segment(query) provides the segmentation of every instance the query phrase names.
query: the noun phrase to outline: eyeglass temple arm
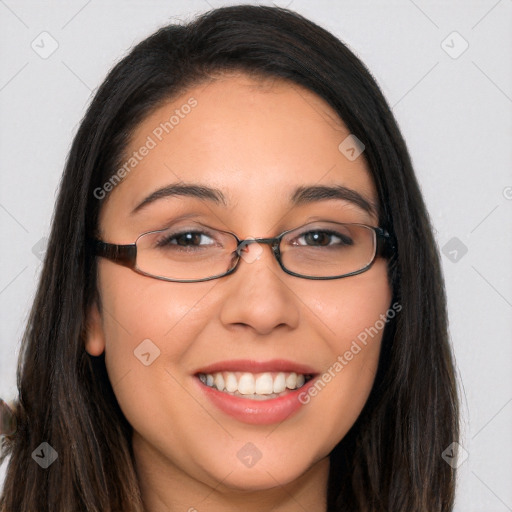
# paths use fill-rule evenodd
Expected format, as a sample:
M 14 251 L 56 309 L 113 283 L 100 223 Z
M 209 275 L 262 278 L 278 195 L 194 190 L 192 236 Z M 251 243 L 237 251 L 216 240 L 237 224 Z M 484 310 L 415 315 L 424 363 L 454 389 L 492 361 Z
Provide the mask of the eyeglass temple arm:
M 96 256 L 100 256 L 130 268 L 134 268 L 136 260 L 136 244 L 121 245 L 111 244 L 95 239 L 91 239 L 89 242 L 93 251 Z

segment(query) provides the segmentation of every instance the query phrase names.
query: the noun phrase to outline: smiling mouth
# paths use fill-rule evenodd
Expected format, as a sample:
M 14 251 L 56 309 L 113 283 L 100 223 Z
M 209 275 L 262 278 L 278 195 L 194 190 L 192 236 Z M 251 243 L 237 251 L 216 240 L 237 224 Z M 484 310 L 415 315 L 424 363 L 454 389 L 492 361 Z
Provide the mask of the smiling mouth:
M 313 374 L 304 374 L 293 372 L 265 372 L 257 373 L 243 372 L 221 371 L 223 372 L 205 373 L 199 373 L 195 375 L 204 385 L 230 395 L 255 400 L 268 400 L 286 395 L 290 392 L 300 388 L 313 378 Z

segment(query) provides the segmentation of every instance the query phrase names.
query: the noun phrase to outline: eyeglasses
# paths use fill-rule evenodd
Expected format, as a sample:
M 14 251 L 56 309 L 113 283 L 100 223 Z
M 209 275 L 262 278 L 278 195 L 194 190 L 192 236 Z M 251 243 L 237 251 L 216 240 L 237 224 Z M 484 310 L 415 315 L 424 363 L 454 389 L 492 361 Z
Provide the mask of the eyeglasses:
M 255 254 L 250 255 L 247 248 L 251 244 L 268 244 L 283 271 L 294 276 L 307 279 L 337 279 L 362 273 L 369 269 L 377 256 L 390 257 L 396 252 L 393 237 L 384 229 L 356 223 L 340 223 L 328 221 L 317 221 L 284 232 L 273 238 L 252 238 L 241 240 L 233 233 L 209 227 L 199 222 L 188 222 L 183 227 L 179 225 L 141 234 L 133 244 L 123 245 L 111 244 L 95 238 L 87 239 L 94 254 L 129 268 L 140 274 L 165 281 L 182 282 L 197 282 L 215 279 L 231 274 L 237 269 L 241 258 L 252 263 Z M 259 247 L 255 253 L 261 254 L 263 248 Z

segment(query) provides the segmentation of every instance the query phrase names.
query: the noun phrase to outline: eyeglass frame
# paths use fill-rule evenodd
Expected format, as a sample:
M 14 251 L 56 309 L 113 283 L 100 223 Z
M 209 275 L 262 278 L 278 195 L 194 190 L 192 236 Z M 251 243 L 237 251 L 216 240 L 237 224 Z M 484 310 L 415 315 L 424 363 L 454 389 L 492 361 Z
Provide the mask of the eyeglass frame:
M 396 242 L 394 236 L 385 229 L 360 223 L 335 223 L 350 226 L 360 226 L 372 230 L 375 234 L 375 249 L 373 257 L 367 265 L 359 270 L 337 276 L 308 276 L 291 271 L 284 266 L 281 259 L 280 245 L 283 237 L 288 233 L 299 229 L 305 226 L 301 226 L 287 230 L 275 237 L 265 238 L 252 238 L 240 240 L 236 234 L 225 230 L 215 229 L 215 231 L 232 235 L 237 241 L 235 252 L 238 258 L 234 266 L 224 273 L 206 278 L 196 279 L 177 279 L 154 275 L 146 272 L 136 267 L 137 247 L 137 242 L 142 236 L 163 232 L 169 228 L 154 230 L 140 234 L 132 244 L 117 244 L 109 243 L 97 238 L 87 237 L 87 243 L 95 256 L 103 257 L 113 262 L 129 268 L 138 274 L 160 280 L 171 282 L 202 282 L 220 278 L 234 273 L 237 269 L 242 258 L 240 252 L 248 245 L 252 243 L 258 243 L 270 245 L 272 253 L 285 273 L 296 277 L 313 280 L 326 280 L 339 279 L 363 273 L 371 267 L 377 257 L 392 258 L 396 253 Z

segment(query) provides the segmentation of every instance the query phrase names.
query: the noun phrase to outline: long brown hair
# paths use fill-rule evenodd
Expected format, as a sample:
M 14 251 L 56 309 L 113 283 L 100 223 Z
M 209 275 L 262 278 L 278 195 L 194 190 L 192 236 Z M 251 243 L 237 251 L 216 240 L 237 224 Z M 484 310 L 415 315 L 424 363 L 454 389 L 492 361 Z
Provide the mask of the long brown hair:
M 455 470 L 441 458 L 442 451 L 458 438 L 458 402 L 452 352 L 448 340 L 445 293 L 438 252 L 425 206 L 400 130 L 376 82 L 360 60 L 336 37 L 300 15 L 283 8 L 243 5 L 212 10 L 185 25 L 167 25 L 140 43 L 112 69 L 94 97 L 74 139 L 63 174 L 41 277 L 22 343 L 17 374 L 19 394 L 14 404 L 18 430 L 14 436 L 3 436 L 1 461 L 10 454 L 0 505 L 1 512 L 114 512 L 139 512 L 143 510 L 131 446 L 131 427 L 120 409 L 106 371 L 104 358 L 87 355 L 84 344 L 88 309 L 97 296 L 95 259 L 86 246 L 86 238 L 96 230 L 101 203 L 93 193 L 114 174 L 133 129 L 162 102 L 223 71 L 237 70 L 261 76 L 276 77 L 306 87 L 330 103 L 350 131 L 365 145 L 365 156 L 378 193 L 380 208 L 379 225 L 393 234 L 397 242 L 397 257 L 389 272 L 394 298 L 403 308 L 385 327 L 378 370 L 370 397 L 353 427 L 330 454 L 328 512 L 446 512 L 452 510 L 455 490 Z M 58 460 L 45 470 L 34 463 L 30 454 L 44 441 L 58 453 Z

